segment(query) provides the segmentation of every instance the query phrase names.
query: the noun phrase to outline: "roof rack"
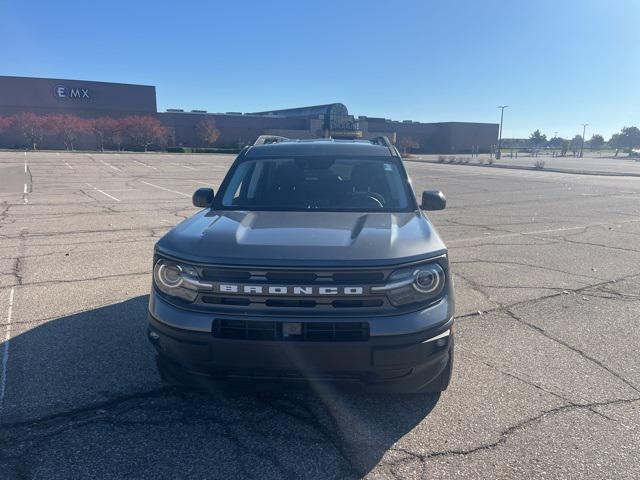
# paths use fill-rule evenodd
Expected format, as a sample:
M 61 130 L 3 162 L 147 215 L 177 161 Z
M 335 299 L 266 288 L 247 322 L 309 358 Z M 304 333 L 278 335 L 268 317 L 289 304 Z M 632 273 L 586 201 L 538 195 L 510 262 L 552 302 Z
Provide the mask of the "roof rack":
M 258 145 L 264 145 L 269 144 L 278 143 L 290 140 L 290 139 L 285 137 L 273 135 L 260 135 L 256 140 L 253 145 L 255 146 Z
M 370 139 L 370 142 L 375 145 L 385 146 L 389 148 L 393 148 L 392 144 L 389 140 L 387 136 L 380 136 Z

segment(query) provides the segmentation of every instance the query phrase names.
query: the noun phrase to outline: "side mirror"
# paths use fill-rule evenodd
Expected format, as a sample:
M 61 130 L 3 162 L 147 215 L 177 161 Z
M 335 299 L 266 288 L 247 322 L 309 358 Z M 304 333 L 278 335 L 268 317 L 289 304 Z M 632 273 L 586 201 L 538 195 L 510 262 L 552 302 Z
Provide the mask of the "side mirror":
M 213 202 L 214 198 L 214 190 L 210 188 L 200 188 L 195 191 L 192 197 L 192 202 L 195 207 L 206 208 L 210 207 Z
M 442 192 L 438 190 L 425 190 L 422 195 L 422 200 L 421 209 L 426 210 L 441 210 L 445 209 L 446 205 L 446 198 Z

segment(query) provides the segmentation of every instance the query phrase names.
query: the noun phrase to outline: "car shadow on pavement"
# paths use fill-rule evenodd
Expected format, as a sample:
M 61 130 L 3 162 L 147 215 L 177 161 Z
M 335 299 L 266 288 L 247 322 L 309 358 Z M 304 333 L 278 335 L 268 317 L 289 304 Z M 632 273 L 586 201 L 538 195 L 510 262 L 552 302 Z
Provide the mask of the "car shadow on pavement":
M 85 478 L 90 475 L 99 478 L 284 478 L 357 478 L 367 474 L 399 440 L 428 416 L 439 400 L 439 395 L 400 396 L 341 391 L 287 390 L 266 393 L 223 389 L 210 395 L 163 385 L 156 371 L 153 351 L 145 336 L 148 296 L 140 296 L 126 301 L 55 319 L 19 334 L 11 340 L 7 380 L 7 392 L 0 420 L 0 478 Z

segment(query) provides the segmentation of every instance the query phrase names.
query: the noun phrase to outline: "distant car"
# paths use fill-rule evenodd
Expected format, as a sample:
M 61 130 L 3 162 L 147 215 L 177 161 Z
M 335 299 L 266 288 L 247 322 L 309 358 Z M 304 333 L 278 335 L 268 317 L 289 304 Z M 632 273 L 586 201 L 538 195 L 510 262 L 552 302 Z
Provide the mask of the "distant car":
M 338 141 L 329 139 L 267 142 L 243 149 L 225 177 L 216 196 L 211 188 L 198 189 L 193 196 L 193 204 L 204 209 L 175 227 L 157 242 L 154 255 L 153 282 L 149 305 L 148 337 L 156 349 L 159 371 L 165 380 L 190 384 L 208 379 L 245 379 L 256 383 L 274 380 L 358 384 L 373 390 L 404 392 L 432 392 L 446 390 L 452 374 L 454 346 L 453 337 L 454 298 L 447 249 L 423 211 L 445 209 L 445 197 L 440 191 L 424 191 L 419 206 L 397 149 L 385 138 L 372 141 Z

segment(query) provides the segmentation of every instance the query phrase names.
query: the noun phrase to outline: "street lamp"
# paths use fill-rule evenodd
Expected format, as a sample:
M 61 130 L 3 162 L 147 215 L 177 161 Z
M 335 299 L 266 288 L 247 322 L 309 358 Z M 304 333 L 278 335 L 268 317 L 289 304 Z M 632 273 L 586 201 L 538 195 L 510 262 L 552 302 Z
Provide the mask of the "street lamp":
M 586 126 L 590 125 L 586 123 L 584 123 L 580 125 L 584 126 L 583 127 L 583 131 L 581 143 L 580 154 L 580 158 L 584 157 L 583 156 L 583 150 L 585 139 Z
M 508 107 L 508 105 L 501 105 L 501 106 L 496 107 L 501 109 L 501 117 L 499 131 L 499 138 L 497 151 L 496 155 L 496 159 L 500 159 L 501 157 L 501 145 L 502 131 L 503 123 L 504 109 Z

